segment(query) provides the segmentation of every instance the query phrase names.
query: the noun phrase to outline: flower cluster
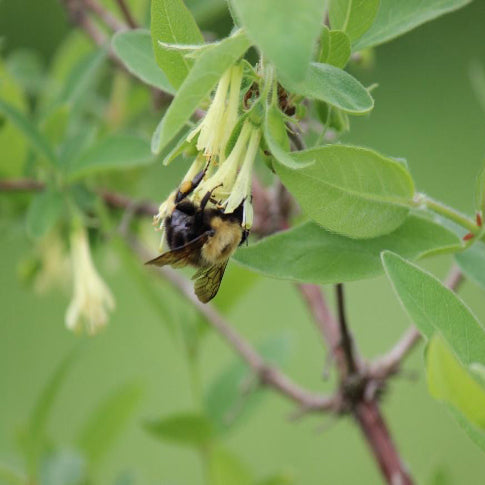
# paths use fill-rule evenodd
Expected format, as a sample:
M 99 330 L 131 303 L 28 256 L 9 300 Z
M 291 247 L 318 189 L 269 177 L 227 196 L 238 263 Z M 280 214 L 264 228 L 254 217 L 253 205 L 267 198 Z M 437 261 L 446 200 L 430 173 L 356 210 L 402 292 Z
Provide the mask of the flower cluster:
M 260 128 L 248 117 L 243 120 L 240 113 L 241 95 L 241 87 L 243 75 L 243 67 L 240 63 L 228 69 L 219 80 L 213 99 L 204 117 L 195 129 L 191 131 L 187 137 L 187 142 L 194 142 L 198 153 L 182 182 L 180 187 L 191 183 L 195 176 L 203 171 L 205 175 L 189 197 L 197 206 L 208 192 L 212 194 L 210 203 L 225 213 L 232 213 L 243 204 L 243 229 L 249 231 L 253 221 L 253 211 L 251 201 L 251 184 L 253 164 L 257 154 L 261 138 Z M 162 231 L 160 250 L 166 249 L 164 229 L 164 220 L 173 211 L 177 189 L 161 204 L 153 223 Z

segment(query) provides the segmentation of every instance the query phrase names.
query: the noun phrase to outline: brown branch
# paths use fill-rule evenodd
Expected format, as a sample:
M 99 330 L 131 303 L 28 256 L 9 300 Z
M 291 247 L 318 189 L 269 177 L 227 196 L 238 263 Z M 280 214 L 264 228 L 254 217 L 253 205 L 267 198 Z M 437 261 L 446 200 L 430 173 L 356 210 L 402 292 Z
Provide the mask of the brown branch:
M 153 217 L 158 211 L 158 206 L 152 202 L 133 199 L 122 194 L 104 189 L 100 189 L 95 192 L 104 200 L 107 205 L 113 209 L 131 210 L 134 215 Z M 36 191 L 40 191 L 45 188 L 45 184 L 41 182 L 30 179 L 0 179 L 0 192 L 13 192 Z
M 421 334 L 415 325 L 411 325 L 388 353 L 378 359 L 369 366 L 369 374 L 379 379 L 385 379 L 391 375 L 398 372 L 403 361 L 412 351 L 421 339 Z M 454 263 L 444 283 L 450 290 L 457 291 L 464 278 L 462 272 Z
M 127 5 L 125 0 L 117 0 L 117 3 L 127 23 L 131 28 L 136 29 L 138 26 L 136 21 Z
M 346 361 L 347 373 L 352 374 L 357 373 L 357 365 L 354 356 L 352 339 L 347 322 L 345 307 L 344 285 L 341 283 L 335 285 L 337 300 L 338 317 L 341 341 L 340 342 Z
M 413 481 L 409 474 L 407 468 L 402 462 L 376 401 L 364 401 L 358 404 L 353 413 L 356 420 L 359 424 L 363 434 L 369 445 L 378 464 L 381 471 L 389 485 L 412 485 Z
M 115 32 L 128 29 L 126 25 L 114 16 L 100 4 L 95 0 L 80 0 L 86 7 L 94 13 L 111 29 Z
M 31 179 L 0 179 L 0 192 L 11 192 L 34 191 L 39 191 L 43 190 L 45 186 L 44 183 Z

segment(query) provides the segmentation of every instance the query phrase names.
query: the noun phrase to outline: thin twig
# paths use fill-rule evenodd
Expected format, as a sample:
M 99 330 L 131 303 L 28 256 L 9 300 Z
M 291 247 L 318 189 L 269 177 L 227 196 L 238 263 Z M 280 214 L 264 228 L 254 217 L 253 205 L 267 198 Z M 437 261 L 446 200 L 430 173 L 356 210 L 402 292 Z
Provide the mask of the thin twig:
M 415 325 L 411 325 L 388 353 L 378 359 L 369 366 L 369 374 L 380 379 L 385 379 L 391 375 L 397 373 L 403 361 L 411 352 L 421 339 L 421 334 Z M 444 283 L 450 290 L 457 291 L 464 279 L 463 274 L 457 265 L 453 264 Z
M 152 202 L 136 200 L 122 194 L 104 189 L 100 189 L 95 192 L 104 200 L 107 205 L 113 209 L 130 209 L 134 215 L 152 217 L 158 212 L 158 206 Z M 45 184 L 41 182 L 30 179 L 0 179 L 0 192 L 13 192 L 36 191 L 40 191 L 45 188 Z
M 316 285 L 310 284 L 298 284 L 297 287 L 300 292 L 310 311 L 314 321 L 324 341 L 334 358 L 341 376 L 346 375 L 346 358 L 340 343 L 340 334 L 338 322 L 330 310 L 320 288 Z
M 349 374 L 353 374 L 357 371 L 357 367 L 353 352 L 353 345 L 347 321 L 345 309 L 345 302 L 344 287 L 342 283 L 335 285 L 336 290 L 337 302 L 338 318 L 341 338 L 340 345 L 342 348 L 346 359 L 347 369 Z
M 126 0 L 117 0 L 117 3 L 127 23 L 132 29 L 136 29 L 138 27 L 137 23 L 132 14 L 125 1 Z
M 81 0 L 85 5 L 89 9 L 94 13 L 110 28 L 115 32 L 128 29 L 126 25 L 114 16 L 100 4 L 95 0 Z

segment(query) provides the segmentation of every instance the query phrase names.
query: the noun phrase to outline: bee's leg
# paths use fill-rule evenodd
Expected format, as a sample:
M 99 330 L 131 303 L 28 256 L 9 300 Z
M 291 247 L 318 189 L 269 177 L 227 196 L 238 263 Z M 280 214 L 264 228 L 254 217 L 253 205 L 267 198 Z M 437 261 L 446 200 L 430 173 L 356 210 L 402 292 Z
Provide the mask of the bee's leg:
M 196 174 L 192 180 L 188 181 L 182 182 L 178 189 L 177 193 L 175 197 L 175 205 L 181 201 L 193 192 L 202 181 L 207 171 L 209 166 L 209 161 L 203 170 Z
M 213 202 L 213 203 L 217 203 L 217 201 L 213 199 L 212 198 L 212 192 L 216 190 L 218 188 L 224 185 L 222 183 L 214 187 L 209 191 L 205 194 L 200 203 L 200 209 L 203 210 L 204 210 L 209 200 Z

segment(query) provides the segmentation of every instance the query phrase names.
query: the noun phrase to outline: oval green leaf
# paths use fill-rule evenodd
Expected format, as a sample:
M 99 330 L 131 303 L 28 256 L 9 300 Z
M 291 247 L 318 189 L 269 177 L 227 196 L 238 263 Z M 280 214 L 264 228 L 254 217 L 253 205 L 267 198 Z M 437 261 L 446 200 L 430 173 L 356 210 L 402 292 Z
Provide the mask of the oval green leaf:
M 360 50 L 367 47 L 378 45 L 393 39 L 411 30 L 424 23 L 442 15 L 465 6 L 472 0 L 428 0 L 424 1 L 420 0 L 381 0 L 381 4 L 375 20 L 370 28 L 354 45 L 354 50 Z
M 413 182 L 407 170 L 402 164 L 368 149 L 341 145 L 332 145 L 293 153 L 292 158 L 301 163 L 314 163 L 295 170 L 280 163 L 275 164 L 275 169 L 288 190 L 292 193 L 308 216 L 326 229 L 354 238 L 372 238 L 392 232 L 403 223 L 408 214 L 414 191 Z
M 379 10 L 380 0 L 367 0 L 363 1 L 353 0 L 330 0 L 329 14 L 330 22 L 332 29 L 336 29 L 344 31 L 353 42 L 363 35 L 369 28 L 372 24 Z
M 190 71 L 193 61 L 184 57 L 184 53 L 167 49 L 161 46 L 159 42 L 178 44 L 201 44 L 204 42 L 203 37 L 197 24 L 191 13 L 187 8 L 182 0 L 152 0 L 151 5 L 151 30 L 153 50 L 155 54 L 156 61 L 165 74 L 171 85 L 177 89 L 182 83 Z
M 248 35 L 251 39 L 261 50 L 267 59 L 272 62 L 283 76 L 296 82 L 304 79 L 313 56 L 316 42 L 324 19 L 325 2 L 320 0 L 252 0 L 231 0 L 231 4 L 242 25 L 247 29 Z
M 110 170 L 114 170 L 127 169 L 149 164 L 153 162 L 154 158 L 151 152 L 149 142 L 141 138 L 130 135 L 113 135 L 102 140 L 83 153 L 80 158 L 76 159 L 69 167 L 69 177 L 71 180 L 103 171 Z
M 350 39 L 345 32 L 337 30 L 330 30 L 324 25 L 321 36 L 321 48 L 318 62 L 332 65 L 338 68 L 344 68 L 350 58 L 351 52 L 351 44 Z
M 452 291 L 446 287 L 435 277 L 395 254 L 387 251 L 382 256 L 384 267 L 397 295 L 408 314 L 426 338 L 430 339 L 435 333 L 442 336 L 458 358 L 461 363 L 466 367 L 476 363 L 484 365 L 485 361 L 485 330 L 464 302 Z
M 460 240 L 456 235 L 439 225 L 417 216 L 410 216 L 400 227 L 391 233 L 374 239 L 353 239 L 330 232 L 315 223 L 308 222 L 287 231 L 265 238 L 261 241 L 246 248 L 239 249 L 234 258 L 239 263 L 251 269 L 272 277 L 319 284 L 332 284 L 363 279 L 377 276 L 383 272 L 380 255 L 383 250 L 388 249 L 408 258 L 417 259 L 438 251 L 452 250 L 460 246 Z
M 311 63 L 307 76 L 304 81 L 296 83 L 283 79 L 282 82 L 289 91 L 311 98 L 323 101 L 345 111 L 355 114 L 361 114 L 370 111 L 374 105 L 373 99 L 366 88 L 356 79 L 345 71 L 329 64 L 317 63 Z
M 203 99 L 208 96 L 224 72 L 241 57 L 250 46 L 249 40 L 242 32 L 238 33 L 203 51 L 195 62 L 189 74 L 178 90 L 176 95 L 158 126 L 152 138 L 152 151 L 157 154 L 166 146 L 183 127 Z
M 112 39 L 112 45 L 114 52 L 132 74 L 145 83 L 149 85 L 171 94 L 175 94 L 175 90 L 167 79 L 167 77 L 157 64 L 154 56 L 151 37 L 149 31 L 142 29 L 118 32 Z

